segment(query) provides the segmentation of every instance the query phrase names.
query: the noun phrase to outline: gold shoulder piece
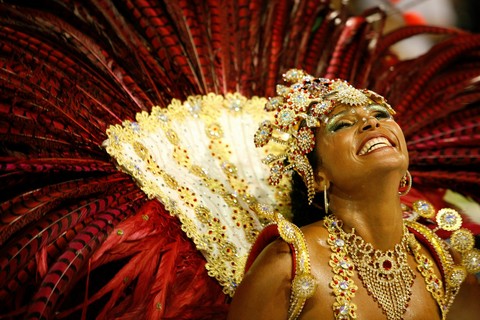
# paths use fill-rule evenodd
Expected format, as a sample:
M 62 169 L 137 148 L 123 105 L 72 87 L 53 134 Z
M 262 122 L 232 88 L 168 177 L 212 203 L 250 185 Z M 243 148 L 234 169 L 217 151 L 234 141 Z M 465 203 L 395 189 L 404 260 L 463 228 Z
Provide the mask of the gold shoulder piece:
M 427 227 L 417 222 L 411 221 L 406 221 L 406 224 L 409 229 L 414 232 L 417 238 L 420 237 L 422 242 L 429 248 L 432 255 L 435 256 L 443 277 L 444 283 L 444 293 L 438 296 L 434 295 L 434 296 L 439 304 L 444 319 L 460 288 L 462 281 L 461 269 L 457 266 L 455 266 L 452 256 L 449 251 L 446 243 L 435 233 Z
M 300 229 L 294 224 L 288 221 L 280 215 L 277 214 L 276 221 L 281 238 L 293 247 L 294 269 L 294 277 L 292 281 L 292 286 L 290 300 L 289 315 L 288 319 L 297 319 L 301 312 L 307 299 L 314 295 L 316 288 L 316 282 L 311 272 L 310 260 L 308 250 L 304 236 Z

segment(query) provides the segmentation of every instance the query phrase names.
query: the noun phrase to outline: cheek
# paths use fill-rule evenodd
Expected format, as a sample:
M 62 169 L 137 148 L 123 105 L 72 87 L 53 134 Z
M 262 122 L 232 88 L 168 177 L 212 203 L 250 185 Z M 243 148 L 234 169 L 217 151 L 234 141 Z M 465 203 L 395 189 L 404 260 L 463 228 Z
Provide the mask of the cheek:
M 397 137 L 399 143 L 403 152 L 404 153 L 408 155 L 407 145 L 406 140 L 404 136 L 403 132 L 399 125 L 395 122 L 394 121 L 394 126 L 392 130 Z
M 321 167 L 323 167 L 329 171 L 343 166 L 341 164 L 345 163 L 351 154 L 352 142 L 348 135 L 339 134 L 331 135 L 326 135 L 317 139 L 316 150 L 318 159 L 321 159 Z

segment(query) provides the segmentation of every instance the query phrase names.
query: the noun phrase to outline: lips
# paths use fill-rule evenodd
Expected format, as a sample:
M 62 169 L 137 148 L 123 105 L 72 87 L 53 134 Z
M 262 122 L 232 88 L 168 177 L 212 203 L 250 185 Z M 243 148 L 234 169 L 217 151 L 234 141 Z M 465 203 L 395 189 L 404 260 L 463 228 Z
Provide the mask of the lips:
M 392 144 L 387 138 L 383 137 L 376 137 L 370 139 L 365 142 L 359 153 L 359 155 L 364 155 L 369 153 L 377 149 L 384 147 L 390 147 L 393 145 Z

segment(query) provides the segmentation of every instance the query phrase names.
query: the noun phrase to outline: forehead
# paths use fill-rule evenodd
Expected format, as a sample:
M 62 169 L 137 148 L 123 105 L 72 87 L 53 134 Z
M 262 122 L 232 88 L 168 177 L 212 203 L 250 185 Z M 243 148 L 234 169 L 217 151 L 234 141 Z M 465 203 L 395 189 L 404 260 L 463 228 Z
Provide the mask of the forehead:
M 329 117 L 332 117 L 339 114 L 351 113 L 355 113 L 361 110 L 367 111 L 372 108 L 375 107 L 382 106 L 370 100 L 369 99 L 368 103 L 361 105 L 352 106 L 347 104 L 339 104 L 335 106 L 332 110 L 329 115 Z

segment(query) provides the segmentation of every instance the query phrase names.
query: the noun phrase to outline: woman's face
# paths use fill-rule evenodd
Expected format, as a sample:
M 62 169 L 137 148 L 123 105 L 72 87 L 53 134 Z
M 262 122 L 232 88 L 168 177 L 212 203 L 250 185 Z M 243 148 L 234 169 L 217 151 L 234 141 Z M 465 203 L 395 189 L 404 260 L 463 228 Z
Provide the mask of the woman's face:
M 356 189 L 360 184 L 373 175 L 378 175 L 394 170 L 398 171 L 400 179 L 408 167 L 408 152 L 403 132 L 385 107 L 378 104 L 369 104 L 371 105 L 354 107 L 343 105 L 337 106 L 329 115 L 327 120 L 317 129 L 316 138 L 315 156 L 320 159 L 318 167 L 313 170 L 322 171 L 330 182 L 337 186 L 348 190 L 348 188 Z

